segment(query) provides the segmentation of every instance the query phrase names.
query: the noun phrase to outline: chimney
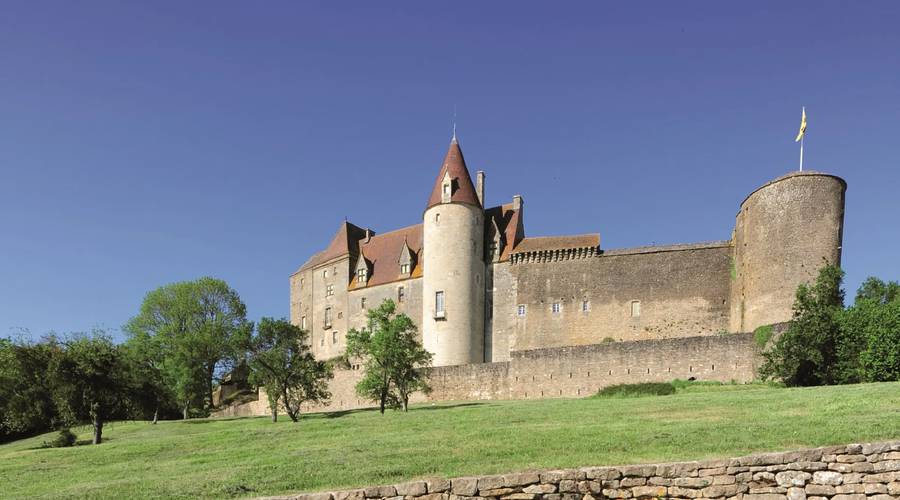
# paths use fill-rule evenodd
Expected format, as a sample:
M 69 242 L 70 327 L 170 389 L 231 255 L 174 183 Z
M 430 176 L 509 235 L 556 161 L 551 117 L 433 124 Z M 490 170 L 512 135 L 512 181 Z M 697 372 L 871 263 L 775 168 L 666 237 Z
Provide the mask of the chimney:
M 521 195 L 514 195 L 512 204 L 514 210 L 522 210 L 523 200 Z
M 374 233 L 371 229 L 367 228 L 366 227 L 365 234 L 365 243 L 369 243 Z
M 483 207 L 485 206 L 484 193 L 484 187 L 485 175 L 484 171 L 479 170 L 476 174 L 476 191 L 479 201 Z

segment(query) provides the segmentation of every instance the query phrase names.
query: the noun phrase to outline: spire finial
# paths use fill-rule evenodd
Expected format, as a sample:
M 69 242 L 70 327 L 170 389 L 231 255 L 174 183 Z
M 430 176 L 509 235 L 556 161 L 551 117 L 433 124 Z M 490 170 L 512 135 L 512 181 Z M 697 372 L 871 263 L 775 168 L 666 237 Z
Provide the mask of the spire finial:
M 451 143 L 456 143 L 458 142 L 456 134 L 456 105 L 454 105 L 453 120 L 453 133 L 451 141 Z

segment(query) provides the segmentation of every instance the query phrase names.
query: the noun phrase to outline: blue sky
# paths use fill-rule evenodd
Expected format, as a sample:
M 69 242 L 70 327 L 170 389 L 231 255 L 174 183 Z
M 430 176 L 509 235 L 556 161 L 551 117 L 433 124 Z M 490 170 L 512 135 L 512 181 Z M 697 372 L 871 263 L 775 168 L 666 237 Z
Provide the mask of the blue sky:
M 844 257 L 850 295 L 867 275 L 900 279 L 898 214 L 900 111 L 900 3 L 896 2 L 582 2 L 564 3 L 494 2 L 318 2 L 4 2 L 0 23 L 0 334 L 84 331 L 93 327 L 118 328 L 136 312 L 146 291 L 164 284 L 211 274 L 224 279 L 241 293 L 251 317 L 288 315 L 288 276 L 311 254 L 325 245 L 344 217 L 382 232 L 418 222 L 448 142 L 454 105 L 458 110 L 459 134 L 470 170 L 487 170 L 487 202 L 499 205 L 520 192 L 525 199 L 527 232 L 532 236 L 600 232 L 602 248 L 729 239 L 740 200 L 760 184 L 798 167 L 795 136 L 802 104 L 809 110 L 806 167 L 840 175 L 848 181 Z

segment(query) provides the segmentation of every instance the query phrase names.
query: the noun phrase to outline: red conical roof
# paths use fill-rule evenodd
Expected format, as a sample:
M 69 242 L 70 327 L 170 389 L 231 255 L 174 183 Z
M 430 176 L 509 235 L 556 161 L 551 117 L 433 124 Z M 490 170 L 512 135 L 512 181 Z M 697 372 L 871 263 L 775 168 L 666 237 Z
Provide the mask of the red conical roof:
M 442 185 L 445 174 L 449 174 L 452 181 L 451 196 L 451 202 L 470 204 L 482 208 L 464 160 L 463 154 L 455 137 L 454 137 L 447 152 L 430 196 L 426 209 L 442 203 Z

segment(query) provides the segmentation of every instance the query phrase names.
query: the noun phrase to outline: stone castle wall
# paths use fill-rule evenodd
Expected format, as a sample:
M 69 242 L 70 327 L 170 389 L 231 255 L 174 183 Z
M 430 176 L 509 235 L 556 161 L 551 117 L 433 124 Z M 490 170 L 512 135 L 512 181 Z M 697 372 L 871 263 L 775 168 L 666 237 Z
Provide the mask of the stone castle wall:
M 900 498 L 900 441 L 844 445 L 775 453 L 759 454 L 737 458 L 688 462 L 538 471 L 448 479 L 434 478 L 393 485 L 377 486 L 353 490 L 272 497 L 282 500 L 363 500 L 367 499 L 424 500 L 461 500 L 467 498 L 488 498 L 505 500 L 693 499 L 778 500 L 887 500 Z
M 476 400 L 534 399 L 560 397 L 585 397 L 608 385 L 692 378 L 703 380 L 748 382 L 754 379 L 759 360 L 758 351 L 751 333 L 622 342 L 513 352 L 510 361 L 438 367 L 430 368 L 429 382 L 433 390 L 428 396 L 417 392 L 411 399 L 412 403 Z M 338 369 L 329 385 L 332 396 L 329 404 L 304 407 L 304 411 L 338 411 L 375 406 L 373 402 L 361 399 L 355 394 L 355 386 L 363 374 L 363 369 Z M 227 409 L 227 413 L 219 412 L 216 416 L 270 414 L 261 388 L 259 401 Z

